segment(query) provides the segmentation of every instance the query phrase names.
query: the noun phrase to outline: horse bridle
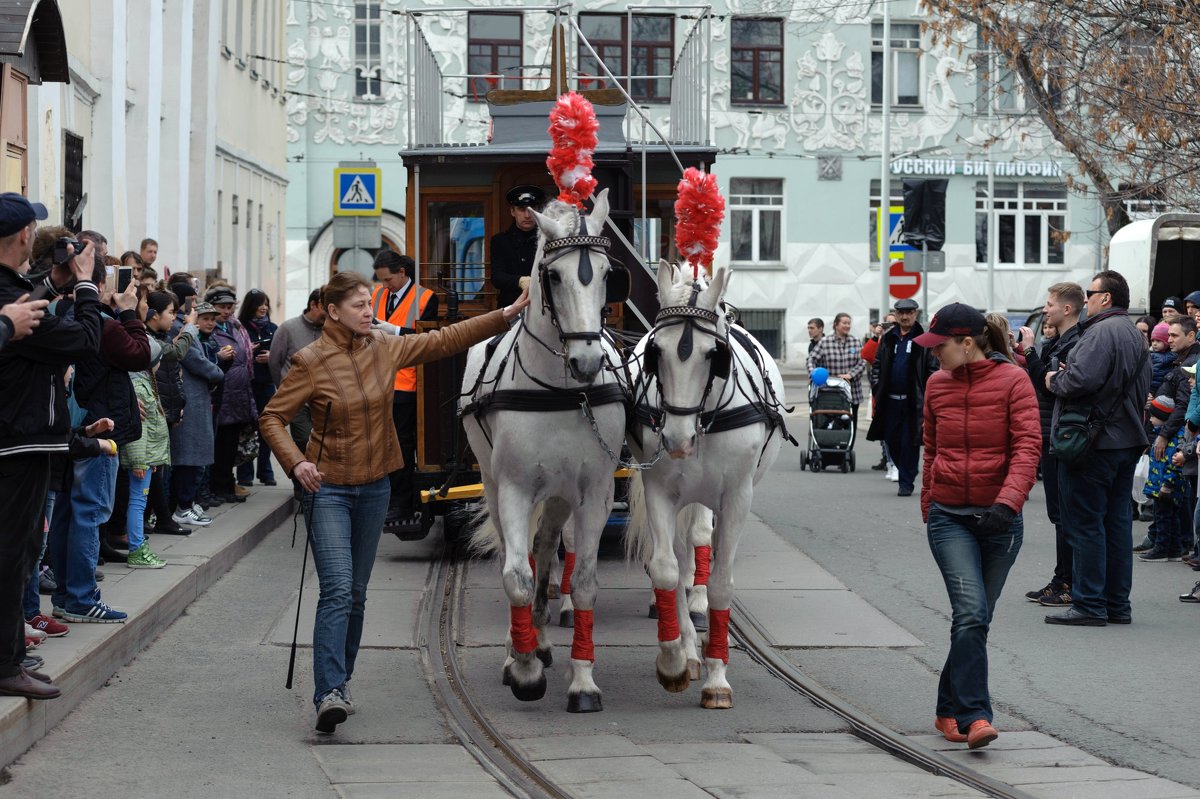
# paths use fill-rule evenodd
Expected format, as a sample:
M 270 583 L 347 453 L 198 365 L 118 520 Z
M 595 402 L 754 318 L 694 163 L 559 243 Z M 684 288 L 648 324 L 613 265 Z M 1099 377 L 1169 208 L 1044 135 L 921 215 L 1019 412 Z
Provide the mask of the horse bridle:
M 665 327 L 679 325 L 685 326 L 676 349 L 681 361 L 686 361 L 692 356 L 694 347 L 694 331 L 711 334 L 716 342 L 716 351 L 713 353 L 706 385 L 699 403 L 693 406 L 675 406 L 668 403 L 658 376 L 658 353 L 653 334 L 645 347 L 643 372 L 658 383 L 658 394 L 661 410 L 674 415 L 683 416 L 702 413 L 717 377 L 725 380 L 729 378 L 732 357 L 728 337 L 720 331 L 721 313 L 696 306 L 701 287 L 698 283 L 693 283 L 691 295 L 687 304 L 663 307 L 655 317 L 655 333 Z
M 602 338 L 600 331 L 564 331 L 561 326 L 551 289 L 549 265 L 571 252 L 582 251 L 578 266 L 578 280 L 584 286 L 590 285 L 595 276 L 591 258 L 591 250 L 600 250 L 610 263 L 610 278 L 613 273 L 622 273 L 617 282 L 610 281 L 606 288 L 606 304 L 625 302 L 628 297 L 629 279 L 624 266 L 612 261 L 607 252 L 611 246 L 611 240 L 605 236 L 594 236 L 587 233 L 585 212 L 580 211 L 578 228 L 576 234 L 545 242 L 538 266 L 538 278 L 540 282 L 543 313 L 548 311 L 561 343 L 576 340 L 601 342 Z

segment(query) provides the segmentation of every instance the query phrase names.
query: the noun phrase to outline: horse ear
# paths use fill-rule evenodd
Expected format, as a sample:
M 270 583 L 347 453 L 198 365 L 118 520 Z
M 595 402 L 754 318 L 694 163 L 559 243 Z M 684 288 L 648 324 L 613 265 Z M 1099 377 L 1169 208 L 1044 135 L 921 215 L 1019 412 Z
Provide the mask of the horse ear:
M 674 269 L 671 264 L 664 259 L 660 259 L 657 277 L 658 293 L 658 298 L 661 306 L 671 294 L 671 291 L 674 285 Z
M 592 210 L 588 217 L 591 235 L 602 235 L 604 224 L 608 218 L 610 208 L 608 200 L 608 188 L 605 188 L 596 195 Z
M 565 229 L 555 220 L 548 216 L 542 214 L 535 210 L 531 209 L 538 226 L 540 230 L 547 240 L 553 240 L 565 237 L 571 233 Z
M 715 309 L 721 302 L 728 285 L 729 269 L 722 267 L 716 273 L 709 285 L 709 287 L 704 296 L 706 305 L 711 303 L 711 308 Z

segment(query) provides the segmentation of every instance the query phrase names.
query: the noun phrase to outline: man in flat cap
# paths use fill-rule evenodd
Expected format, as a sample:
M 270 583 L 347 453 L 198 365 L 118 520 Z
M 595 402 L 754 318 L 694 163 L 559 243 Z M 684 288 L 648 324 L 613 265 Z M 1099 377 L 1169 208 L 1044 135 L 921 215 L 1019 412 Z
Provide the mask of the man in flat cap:
M 879 380 L 876 387 L 874 417 L 868 432 L 868 440 L 886 442 L 888 453 L 896 468 L 896 473 L 889 472 L 889 478 L 898 483 L 898 496 L 905 497 L 912 495 L 918 470 L 923 431 L 924 390 L 928 377 L 940 367 L 927 349 L 915 343 L 914 339 L 925 331 L 917 321 L 918 303 L 911 299 L 901 299 L 893 306 L 897 324 L 886 333 L 880 341 L 876 357 L 879 364 Z
M 530 185 L 519 185 L 510 190 L 506 196 L 513 222 L 508 229 L 492 237 L 491 242 L 492 283 L 499 293 L 497 307 L 504 307 L 514 302 L 528 284 L 536 254 L 537 238 L 537 223 L 532 211 L 539 208 L 546 202 L 546 194 L 541 188 Z

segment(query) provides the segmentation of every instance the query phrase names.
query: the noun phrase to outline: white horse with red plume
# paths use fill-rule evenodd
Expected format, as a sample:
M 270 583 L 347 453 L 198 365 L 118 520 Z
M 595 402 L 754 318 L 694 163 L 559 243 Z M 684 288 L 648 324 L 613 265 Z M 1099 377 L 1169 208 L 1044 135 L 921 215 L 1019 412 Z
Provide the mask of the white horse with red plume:
M 638 343 L 631 361 L 637 422 L 628 443 L 635 456 L 642 460 L 661 447 L 670 455 L 632 478 L 627 550 L 647 567 L 654 589 L 660 650 L 656 665 L 658 680 L 669 692 L 683 691 L 699 673 L 696 633 L 685 598 L 690 528 L 706 520 L 695 512 L 694 502 L 712 509 L 715 522 L 711 537 L 711 573 L 707 579 L 708 629 L 704 643 L 704 662 L 707 672 L 700 703 L 707 708 L 732 708 L 732 690 L 727 680 L 729 610 L 733 596 L 732 567 L 740 535 L 751 506 L 754 486 L 776 460 L 782 439 L 790 438 L 783 423 L 782 374 L 764 347 L 732 322 L 722 302 L 729 272 L 721 268 L 709 283 L 701 267 L 710 267 L 725 206 L 713 176 L 690 168 L 685 174 L 676 206 L 678 250 L 690 262 L 683 271 L 661 261 L 657 277 L 660 308 L 653 330 Z M 690 505 L 693 519 L 680 513 Z
M 568 711 L 586 712 L 602 710 L 601 693 L 593 678 L 592 615 L 597 590 L 596 563 L 599 540 L 614 501 L 614 453 L 620 453 L 626 422 L 625 390 L 606 366 L 619 364 L 619 356 L 602 334 L 604 305 L 626 300 L 630 281 L 624 268 L 607 257 L 610 241 L 602 234 L 608 213 L 607 190 L 599 192 L 590 215 L 582 207 L 597 184 L 590 174 L 598 124 L 590 103 L 574 92 L 560 97 L 550 115 L 553 146 L 547 164 L 561 192 L 536 218 L 540 235 L 530 285 L 531 306 L 507 334 L 469 350 L 460 409 L 468 441 L 479 462 L 486 503 L 486 519 L 471 538 L 476 551 L 498 551 L 502 560 L 502 582 L 510 603 L 510 625 L 503 679 L 519 700 L 539 700 L 547 689 L 544 669 L 553 659 L 544 635 L 551 564 L 564 525 L 571 520 L 577 549 L 569 588 L 574 607 L 574 633 L 571 651 L 572 680 L 568 689 Z

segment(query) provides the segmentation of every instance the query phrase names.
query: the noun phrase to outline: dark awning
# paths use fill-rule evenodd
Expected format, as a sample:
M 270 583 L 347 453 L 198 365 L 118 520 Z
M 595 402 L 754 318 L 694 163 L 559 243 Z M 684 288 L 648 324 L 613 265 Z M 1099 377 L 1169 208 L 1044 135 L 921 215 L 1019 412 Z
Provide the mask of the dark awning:
M 29 77 L 30 83 L 56 82 L 69 83 L 69 69 L 66 43 L 61 14 L 55 0 L 0 0 L 0 62 L 11 64 Z

